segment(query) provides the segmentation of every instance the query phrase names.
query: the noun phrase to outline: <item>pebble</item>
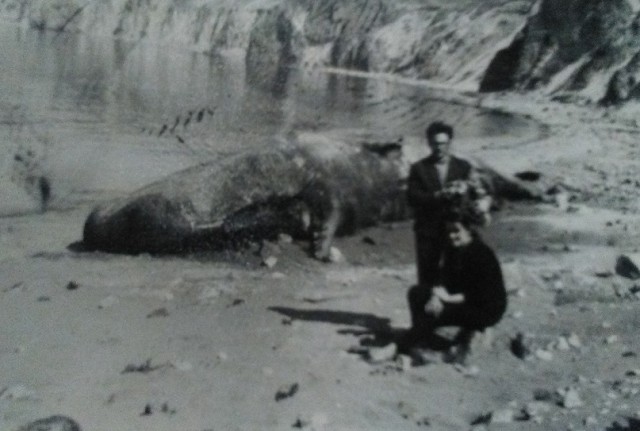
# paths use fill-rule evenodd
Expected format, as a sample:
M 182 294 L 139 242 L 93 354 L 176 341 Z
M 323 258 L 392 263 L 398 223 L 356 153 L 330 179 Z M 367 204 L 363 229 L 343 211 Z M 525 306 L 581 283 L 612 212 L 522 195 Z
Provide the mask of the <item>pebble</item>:
M 454 368 L 464 376 L 467 377 L 474 377 L 478 375 L 480 371 L 479 367 L 475 366 L 477 365 L 465 366 L 460 364 L 456 364 L 455 363 Z
M 400 369 L 405 372 L 406 372 L 410 370 L 412 365 L 412 361 L 411 357 L 407 355 L 401 354 L 402 355 L 398 355 L 397 361 Z
M 550 361 L 553 359 L 553 355 L 550 351 L 542 349 L 537 349 L 535 352 L 535 356 L 539 359 L 546 361 Z
M 580 397 L 578 391 L 574 388 L 567 388 L 564 392 L 562 402 L 563 407 L 570 409 L 576 408 L 582 406 L 583 402 Z
M 491 413 L 490 423 L 501 424 L 505 424 L 514 422 L 515 414 L 514 410 L 507 408 L 501 409 L 495 411 Z
M 570 350 L 570 346 L 566 338 L 567 337 L 559 337 L 556 343 L 556 349 L 557 349 L 561 351 L 566 351 Z
M 223 362 L 228 360 L 228 356 L 226 352 L 225 352 L 222 351 L 217 354 L 217 358 L 219 361 L 223 361 Z
M 393 359 L 397 352 L 397 347 L 395 343 L 391 343 L 386 346 L 379 348 L 369 348 L 368 353 L 369 359 L 373 362 L 382 362 Z
M 340 263 L 345 261 L 344 255 L 342 253 L 339 249 L 335 247 L 331 247 L 329 253 L 328 260 L 333 263 Z
M 522 318 L 524 314 L 522 311 L 516 311 L 511 314 L 511 317 L 517 320 Z
M 291 235 L 283 233 L 280 233 L 278 236 L 278 243 L 289 244 L 293 243 L 293 239 Z
M 572 332 L 568 338 L 567 339 L 567 343 L 568 341 L 569 345 L 575 348 L 579 348 L 582 347 L 582 343 L 580 339 L 577 334 L 573 333 Z
M 278 260 L 275 256 L 269 256 L 263 260 L 262 265 L 267 267 L 268 268 L 272 268 L 277 264 Z
M 605 343 L 608 344 L 612 344 L 616 343 L 619 339 L 620 338 L 616 335 L 610 335 L 605 339 Z
M 524 412 L 530 417 L 538 417 L 543 416 L 541 415 L 550 411 L 550 407 L 548 403 L 539 401 L 534 401 L 526 404 L 524 408 Z

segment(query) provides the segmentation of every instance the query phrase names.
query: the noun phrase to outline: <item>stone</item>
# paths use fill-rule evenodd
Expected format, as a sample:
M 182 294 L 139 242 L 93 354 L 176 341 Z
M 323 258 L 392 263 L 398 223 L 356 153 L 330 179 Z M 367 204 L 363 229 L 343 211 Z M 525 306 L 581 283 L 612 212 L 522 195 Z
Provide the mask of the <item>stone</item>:
M 566 338 L 561 336 L 557 339 L 555 348 L 560 351 L 569 351 L 571 347 L 568 342 Z
M 553 355 L 550 351 L 543 349 L 538 349 L 535 351 L 535 355 L 538 359 L 546 361 L 550 361 L 553 359 Z
M 329 262 L 336 263 L 341 263 L 345 261 L 344 255 L 342 253 L 338 248 L 332 246 L 329 251 L 329 254 L 328 258 Z
M 512 423 L 514 420 L 516 415 L 513 409 L 507 408 L 496 410 L 491 413 L 490 423 L 495 424 L 505 424 Z
M 550 412 L 550 406 L 548 403 L 540 401 L 534 401 L 526 404 L 523 409 L 524 413 L 531 418 L 535 417 L 539 417 L 546 413 Z
M 275 256 L 270 256 L 265 259 L 264 259 L 262 263 L 263 265 L 264 266 L 268 268 L 272 268 L 277 264 L 278 260 Z
M 573 333 L 571 333 L 567 339 L 567 341 L 569 345 L 575 348 L 581 348 L 582 344 L 580 339 L 577 334 Z
M 380 362 L 391 360 L 396 356 L 397 352 L 397 346 L 395 343 L 391 343 L 386 346 L 379 348 L 370 348 L 368 351 L 368 356 L 371 361 L 375 363 Z
M 574 388 L 567 388 L 564 392 L 562 400 L 562 406 L 568 409 L 572 409 L 580 407 L 584 404 L 582 400 L 579 395 L 578 391 Z
M 518 332 L 515 337 L 511 339 L 510 345 L 510 349 L 513 354 L 520 359 L 525 359 L 531 355 L 531 342 L 529 338 L 522 333 Z
M 619 255 L 616 261 L 615 270 L 618 275 L 634 280 L 640 278 L 640 254 Z
M 291 235 L 284 233 L 280 233 L 278 236 L 278 243 L 285 244 L 291 244 L 293 241 L 293 239 Z
M 616 335 L 611 335 L 607 337 L 606 336 L 605 343 L 608 344 L 615 344 L 617 341 L 618 343 L 619 337 Z

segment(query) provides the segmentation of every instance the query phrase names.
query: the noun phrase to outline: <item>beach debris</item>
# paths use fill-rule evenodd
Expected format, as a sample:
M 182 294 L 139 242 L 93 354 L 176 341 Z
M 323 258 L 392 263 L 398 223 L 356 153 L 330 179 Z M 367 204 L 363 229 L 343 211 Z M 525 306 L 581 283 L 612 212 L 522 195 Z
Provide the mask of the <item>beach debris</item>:
M 69 290 L 76 290 L 79 288 L 79 284 L 77 282 L 73 281 L 69 281 L 67 285 L 66 284 L 66 289 Z
M 153 311 L 146 316 L 148 318 L 167 317 L 169 316 L 169 311 L 164 307 L 153 310 Z
M 618 275 L 634 280 L 640 278 L 640 255 L 638 254 L 619 255 L 616 261 L 615 270 Z
M 240 298 L 237 298 L 232 301 L 232 303 L 226 308 L 229 308 L 237 306 L 245 303 L 245 300 Z
M 541 177 L 541 173 L 537 171 L 530 171 L 526 170 L 528 171 L 523 171 L 515 173 L 514 175 L 515 177 L 524 181 L 538 181 Z
M 363 243 L 370 245 L 377 245 L 377 243 L 374 239 L 369 236 L 364 236 L 362 239 Z
M 33 421 L 19 428 L 18 431 L 81 431 L 81 428 L 76 421 L 66 416 L 58 415 L 54 415 L 49 417 Z
M 297 418 L 295 422 L 292 424 L 292 428 L 302 429 L 310 425 L 310 422 L 301 418 Z
M 160 365 L 152 366 L 151 363 L 151 359 L 147 359 L 143 364 L 128 364 L 120 374 L 135 373 L 140 373 L 145 374 L 156 370 L 162 367 L 164 365 Z
M 143 411 L 140 415 L 141 416 L 149 416 L 153 414 L 153 410 L 151 404 L 146 404 Z
M 161 406 L 161 412 L 165 414 L 172 415 L 176 413 L 176 409 L 172 408 L 170 408 L 167 402 L 164 402 Z
M 292 426 L 292 428 L 302 429 L 308 427 L 313 430 L 317 430 L 326 429 L 329 422 L 328 417 L 325 413 L 315 413 L 312 415 L 299 415 L 296 420 Z
M 524 360 L 531 355 L 531 340 L 521 332 L 518 332 L 515 337 L 511 340 L 510 345 L 510 349 L 513 354 L 520 359 Z
M 298 392 L 299 388 L 299 383 L 293 383 L 293 384 L 281 386 L 276 393 L 274 398 L 277 403 L 283 400 L 294 396 Z
M 37 302 L 50 302 L 51 300 L 52 299 L 48 296 L 40 296 L 37 298 Z
M 16 283 L 15 283 L 10 286 L 6 287 L 1 290 L 5 293 L 20 288 L 24 286 L 24 282 L 18 282 Z

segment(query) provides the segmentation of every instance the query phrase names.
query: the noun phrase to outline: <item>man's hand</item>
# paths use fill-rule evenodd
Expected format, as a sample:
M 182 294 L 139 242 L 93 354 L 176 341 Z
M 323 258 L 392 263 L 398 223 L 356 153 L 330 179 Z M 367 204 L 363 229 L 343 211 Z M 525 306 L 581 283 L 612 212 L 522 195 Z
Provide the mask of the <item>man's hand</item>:
M 441 314 L 444 308 L 444 304 L 443 303 L 438 296 L 434 295 L 430 299 L 425 306 L 425 313 L 430 316 L 437 317 Z
M 443 303 L 458 304 L 464 302 L 464 294 L 450 294 L 443 286 L 438 286 L 433 288 L 432 292 L 434 297 L 436 297 Z

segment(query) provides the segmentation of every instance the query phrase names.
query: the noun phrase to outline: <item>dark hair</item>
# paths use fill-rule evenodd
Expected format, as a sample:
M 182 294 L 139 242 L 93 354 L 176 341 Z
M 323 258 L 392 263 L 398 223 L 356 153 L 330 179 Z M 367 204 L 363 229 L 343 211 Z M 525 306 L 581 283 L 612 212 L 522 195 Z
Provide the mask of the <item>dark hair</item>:
M 425 132 L 427 138 L 431 138 L 439 133 L 445 133 L 450 137 L 448 138 L 453 138 L 453 127 L 450 125 L 441 121 L 435 121 L 428 126 Z

